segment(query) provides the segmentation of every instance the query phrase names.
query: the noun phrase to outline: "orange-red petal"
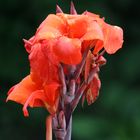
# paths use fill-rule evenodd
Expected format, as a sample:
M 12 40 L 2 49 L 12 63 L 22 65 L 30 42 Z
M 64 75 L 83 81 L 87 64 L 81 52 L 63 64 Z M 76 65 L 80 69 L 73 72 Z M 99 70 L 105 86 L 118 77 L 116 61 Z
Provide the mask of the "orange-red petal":
M 84 40 L 84 45 L 82 46 L 82 50 L 84 50 L 88 47 L 90 46 L 95 47 L 94 49 L 94 53 L 95 53 L 97 54 L 103 47 L 104 36 L 101 28 L 97 22 L 95 21 L 90 21 L 86 34 L 82 37 L 83 42 Z
M 46 98 L 47 104 L 50 104 L 48 105 L 53 106 L 54 105 L 56 101 L 59 97 L 60 93 L 59 95 L 60 91 L 59 90 L 60 84 L 56 83 L 50 83 L 52 84 L 48 84 L 44 85 L 44 90 Z
M 103 26 L 104 40 L 104 47 L 107 52 L 107 53 L 111 54 L 115 53 L 118 49 L 122 48 L 123 40 L 123 31 L 120 27 L 116 26 L 112 26 L 108 24 L 105 23 Z
M 48 16 L 41 24 L 38 28 L 37 33 L 39 32 L 43 32 L 41 31 L 46 30 L 47 27 L 51 27 L 55 29 L 56 29 L 62 33 L 65 33 L 66 29 L 65 22 L 64 23 L 63 19 L 56 15 L 52 14 L 48 15 Z
M 46 98 L 44 94 L 44 91 L 42 90 L 37 90 L 31 93 L 31 94 L 27 99 L 23 107 L 23 110 L 24 116 L 29 116 L 29 114 L 27 108 L 29 104 L 30 106 L 31 107 L 36 107 L 40 106 L 41 103 L 41 106 L 45 106 L 44 102 L 45 103 L 46 102 Z
M 53 55 L 51 49 L 51 47 L 49 46 L 42 46 L 40 45 L 42 44 L 38 43 L 36 44 L 32 47 L 32 51 L 29 56 L 31 71 L 31 76 L 34 82 L 35 81 L 37 83 L 43 84 L 44 83 L 49 83 L 54 81 L 58 81 L 58 79 L 57 66 L 53 64 L 58 62 L 57 61 L 53 59 Z
M 84 76 L 85 80 L 87 80 L 90 72 L 93 61 L 93 55 L 90 50 L 89 52 L 86 59 L 85 68 L 85 75 Z
M 35 41 L 37 42 L 41 40 L 48 39 L 56 38 L 64 34 L 65 34 L 66 30 L 65 22 L 58 16 L 53 14 L 50 14 L 42 23 L 38 28 L 36 33 L 35 36 Z
M 105 49 L 107 53 L 112 54 L 114 53 L 121 48 L 122 48 L 123 40 L 123 31 L 120 27 L 116 26 L 113 26 L 108 24 L 104 22 L 104 19 L 99 17 L 99 16 L 89 12 L 84 12 L 84 15 L 86 15 L 90 17 L 92 19 L 96 21 L 97 21 L 98 25 L 99 24 L 102 29 L 102 30 L 104 37 L 104 44 L 103 44 Z M 98 52 L 99 50 L 98 48 L 100 47 L 96 47 L 94 53 Z M 98 42 L 98 46 L 101 46 L 100 43 L 101 42 Z
M 90 21 L 89 25 L 88 26 L 86 34 L 81 38 L 84 40 L 94 40 L 98 39 L 102 41 L 104 40 L 102 39 L 104 39 L 102 30 L 98 23 L 95 21 Z
M 85 15 L 87 15 L 93 18 L 100 18 L 100 16 L 96 14 L 86 11 L 82 14 Z
M 23 79 L 20 83 L 15 86 L 15 87 L 11 92 L 7 98 L 7 102 L 9 100 L 11 100 L 24 105 L 25 104 L 27 100 L 33 92 L 38 91 L 36 90 L 40 90 L 38 86 L 38 85 L 35 84 L 32 80 L 29 74 L 28 76 Z M 38 104 L 31 102 L 30 102 L 29 105 L 33 107 L 34 106 L 43 106 L 43 103 L 41 102 L 36 103 Z M 38 96 L 37 94 L 36 97 Z
M 101 85 L 100 79 L 99 78 L 97 74 L 96 74 L 94 78 L 93 79 L 93 80 L 90 84 L 89 88 L 86 94 L 86 96 L 88 104 L 89 106 L 91 104 L 97 99 Z
M 81 50 L 81 41 L 78 39 L 72 39 L 62 36 L 64 37 L 60 37 L 57 41 L 54 47 L 53 48 L 55 54 L 60 62 L 62 62 L 66 64 L 76 64 L 80 63 L 81 59 L 82 59 Z
M 88 24 L 88 20 L 87 16 L 82 15 L 80 16 L 74 16 L 78 18 L 72 18 L 68 20 L 69 32 L 69 37 L 72 38 L 80 38 L 87 32 Z
M 62 35 L 59 30 L 58 30 L 55 28 L 48 26 L 44 28 L 38 32 L 37 33 L 35 36 L 35 42 L 38 42 L 42 40 L 49 40 L 55 38 L 56 38 Z

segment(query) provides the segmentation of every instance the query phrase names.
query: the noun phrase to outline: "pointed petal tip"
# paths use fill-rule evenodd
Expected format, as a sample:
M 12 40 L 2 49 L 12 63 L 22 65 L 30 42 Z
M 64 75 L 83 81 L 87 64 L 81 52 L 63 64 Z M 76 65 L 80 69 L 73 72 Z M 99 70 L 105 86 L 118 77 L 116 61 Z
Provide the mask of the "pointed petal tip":
M 33 44 L 29 41 L 25 39 L 23 39 L 23 42 L 29 45 L 31 45 Z
M 29 117 L 29 113 L 27 109 L 28 108 L 24 106 L 23 109 L 23 113 L 25 117 Z
M 30 53 L 31 49 L 31 46 L 34 44 L 29 41 L 25 39 L 23 39 L 24 45 L 25 48 L 28 53 Z
M 71 2 L 71 6 L 74 6 L 74 4 L 72 0 Z
M 89 12 L 86 10 L 82 13 L 85 15 Z
M 5 102 L 7 103 L 9 99 L 7 98 Z
M 56 6 L 56 14 L 59 13 L 63 13 L 62 9 L 57 5 Z
M 11 87 L 8 92 L 7 95 L 9 96 L 13 90 L 14 90 L 17 85 L 16 85 L 12 87 Z
M 73 1 L 71 1 L 70 14 L 75 15 L 77 15 L 77 12 L 74 5 Z
M 26 42 L 27 40 L 23 38 L 22 40 L 24 41 L 22 42 Z

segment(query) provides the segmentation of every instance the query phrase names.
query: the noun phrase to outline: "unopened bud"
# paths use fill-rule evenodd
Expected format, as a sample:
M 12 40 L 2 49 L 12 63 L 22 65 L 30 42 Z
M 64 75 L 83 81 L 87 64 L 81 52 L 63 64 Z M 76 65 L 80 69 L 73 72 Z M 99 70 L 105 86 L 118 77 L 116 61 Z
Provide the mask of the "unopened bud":
M 57 5 L 56 6 L 56 14 L 59 13 L 63 13 L 62 9 Z

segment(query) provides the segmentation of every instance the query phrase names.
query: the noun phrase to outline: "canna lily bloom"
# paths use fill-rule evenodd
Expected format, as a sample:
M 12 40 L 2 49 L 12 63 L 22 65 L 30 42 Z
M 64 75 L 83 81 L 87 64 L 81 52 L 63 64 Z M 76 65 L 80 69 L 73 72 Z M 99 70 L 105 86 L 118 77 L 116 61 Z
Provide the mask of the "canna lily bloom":
M 77 105 L 82 97 L 82 102 L 86 98 L 88 105 L 92 104 L 96 100 L 100 90 L 101 84 L 99 77 L 99 73 L 100 67 L 106 63 L 106 60 L 103 56 L 104 52 L 107 52 L 109 54 L 113 54 L 122 47 L 123 39 L 123 31 L 120 27 L 111 25 L 105 22 L 103 18 L 100 18 L 100 16 L 86 11 L 82 14 L 77 14 L 75 9 L 73 3 L 71 3 L 71 10 L 70 14 L 63 13 L 61 9 L 57 5 L 57 13 L 48 15 L 38 28 L 34 36 L 27 40 L 24 39 L 25 47 L 26 50 L 29 55 L 30 69 L 30 74 L 27 76 L 20 82 L 11 88 L 8 93 L 7 101 L 10 100 L 14 101 L 23 105 L 23 112 L 25 116 L 29 115 L 27 108 L 28 106 L 33 107 L 44 107 L 48 110 L 51 115 L 46 119 L 46 140 L 52 140 L 52 131 L 53 129 L 56 139 L 71 139 L 71 134 L 72 114 Z
M 37 43 L 33 45 L 31 51 L 30 49 L 29 57 L 31 69 L 30 75 L 29 75 L 26 77 L 19 83 L 10 89 L 8 94 L 9 94 L 7 101 L 10 100 L 23 104 L 23 111 L 25 116 L 28 116 L 27 106 L 29 105 L 31 107 L 46 107 L 51 114 L 53 114 L 56 112 L 58 100 L 59 100 L 59 95 L 60 83 L 58 75 L 58 66 L 57 61 L 53 55 L 51 55 L 51 51 L 49 47 L 47 50 L 48 52 L 48 56 L 45 55 L 42 48 L 44 44 Z M 28 44 L 29 43 L 25 43 L 25 48 Z
M 50 113 L 53 114 L 56 112 L 58 103 L 60 96 L 60 91 L 62 84 L 59 75 L 59 66 L 61 63 L 69 65 L 77 65 L 82 61 L 82 57 L 86 49 L 90 47 L 92 50 L 90 56 L 97 55 L 103 48 L 107 53 L 112 54 L 122 47 L 123 39 L 123 32 L 121 28 L 117 26 L 113 26 L 106 23 L 103 18 L 100 18 L 99 16 L 89 12 L 85 12 L 82 14 L 77 14 L 74 10 L 69 14 L 60 13 L 54 14 L 50 14 L 41 24 L 38 28 L 34 36 L 28 40 L 24 40 L 25 44 L 25 50 L 29 53 L 30 69 L 31 67 L 30 74 L 26 77 L 19 83 L 13 87 L 9 91 L 9 95 L 6 101 L 11 100 L 19 103 L 24 105 L 23 110 L 25 116 L 28 116 L 27 106 L 34 107 L 43 107 L 47 108 Z M 89 104 L 94 101 L 97 94 L 100 88 L 100 82 L 97 74 L 89 84 L 86 96 Z M 87 63 L 87 67 L 85 71 L 85 79 L 87 78 L 91 65 Z
M 104 48 L 105 49 L 107 53 L 112 54 L 122 47 L 123 39 L 123 32 L 121 28 L 117 26 L 113 26 L 106 23 L 105 23 L 104 19 L 99 17 L 99 16 L 89 12 L 84 12 L 83 14 L 79 15 L 63 14 L 65 13 L 50 14 L 42 23 L 37 30 L 36 35 L 35 33 L 34 39 L 29 40 L 30 45 L 31 44 L 35 44 L 39 42 L 41 42 L 45 40 L 48 44 L 51 43 L 52 50 L 55 55 L 56 56 L 58 61 L 63 63 L 66 64 L 78 64 L 81 62 L 82 56 L 82 52 L 84 52 L 86 48 L 90 46 L 90 47 L 94 49 L 94 54 L 98 54 L 99 51 Z M 27 49 L 31 48 L 28 45 Z M 46 50 L 43 52 L 47 54 Z

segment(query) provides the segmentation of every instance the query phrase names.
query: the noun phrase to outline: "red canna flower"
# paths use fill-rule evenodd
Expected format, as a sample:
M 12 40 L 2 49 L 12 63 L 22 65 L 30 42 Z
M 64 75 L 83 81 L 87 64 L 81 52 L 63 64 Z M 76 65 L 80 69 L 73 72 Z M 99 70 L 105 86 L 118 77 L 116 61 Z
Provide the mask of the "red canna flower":
M 71 115 L 80 100 L 81 96 L 83 96 L 83 102 L 85 98 L 86 98 L 89 105 L 95 101 L 99 93 L 101 85 L 98 72 L 99 72 L 101 66 L 105 64 L 106 60 L 103 56 L 105 51 L 110 54 L 114 53 L 122 47 L 123 41 L 123 31 L 120 27 L 107 24 L 104 20 L 97 15 L 86 11 L 82 14 L 77 14 L 77 13 L 72 2 L 71 9 L 71 14 L 64 14 L 61 9 L 57 5 L 57 13 L 48 15 L 48 16 L 41 24 L 38 28 L 34 36 L 27 40 L 24 39 L 25 47 L 26 51 L 29 53 L 30 69 L 30 74 L 26 77 L 19 83 L 10 89 L 8 93 L 7 101 L 12 100 L 21 104 L 23 104 L 23 111 L 25 116 L 29 116 L 28 115 L 27 107 L 44 107 L 54 116 L 49 118 L 48 118 L 46 122 L 49 128 L 48 132 L 51 133 L 52 122 L 53 120 L 53 125 L 56 137 L 59 139 L 67 137 L 68 134 L 65 133 L 69 126 L 67 126 L 71 120 Z M 51 134 L 48 134 L 48 140 L 52 139 Z M 60 133 L 57 129 L 62 129 L 64 133 Z
M 85 12 L 81 15 L 72 15 L 61 13 L 55 14 L 50 14 L 42 23 L 37 30 L 35 36 L 28 40 L 24 40 L 26 49 L 29 54 L 29 58 L 31 69 L 30 75 L 27 77 L 16 86 L 14 88 L 9 96 L 7 100 L 13 100 L 22 104 L 26 104 L 26 100 L 31 107 L 38 106 L 47 106 L 50 113 L 54 113 L 56 109 L 56 101 L 59 97 L 59 88 L 61 84 L 59 80 L 58 71 L 59 63 L 69 64 L 69 65 L 73 64 L 77 64 L 81 62 L 82 58 L 82 54 L 87 47 L 93 48 L 93 53 L 98 54 L 100 50 L 104 47 L 107 52 L 111 54 L 115 52 L 122 47 L 123 39 L 123 32 L 121 28 L 117 26 L 112 26 L 104 22 L 104 19 L 100 18 L 99 16 L 89 12 Z M 51 91 L 50 87 L 54 87 L 55 90 Z M 32 94 L 32 98 L 29 102 L 28 99 Z M 38 96 L 40 92 L 42 96 Z M 50 90 L 48 94 L 48 89 Z

